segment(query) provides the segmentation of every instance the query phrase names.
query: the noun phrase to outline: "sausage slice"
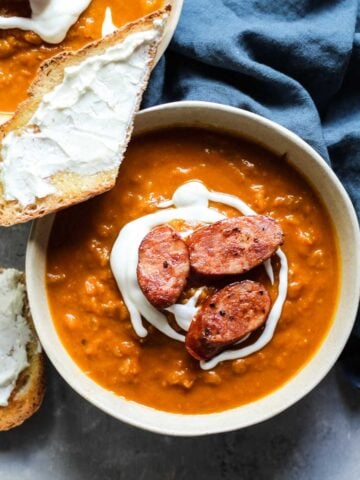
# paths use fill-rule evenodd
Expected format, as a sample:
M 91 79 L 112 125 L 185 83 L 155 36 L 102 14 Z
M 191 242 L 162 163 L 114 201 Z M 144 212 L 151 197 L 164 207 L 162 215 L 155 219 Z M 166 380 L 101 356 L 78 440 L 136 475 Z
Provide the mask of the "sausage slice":
M 185 344 L 188 353 L 198 360 L 207 360 L 213 357 L 227 346 L 233 344 L 265 323 L 270 309 L 271 302 L 269 294 L 263 285 L 257 282 L 247 280 L 240 282 L 234 283 L 220 290 L 206 300 L 195 316 L 188 331 Z
M 195 231 L 188 240 L 191 268 L 200 275 L 219 276 L 245 273 L 272 256 L 283 241 L 283 233 L 278 223 L 273 219 L 266 216 L 258 215 L 254 216 L 243 216 L 226 219 Z
M 181 294 L 185 286 L 190 270 L 189 255 L 187 246 L 178 234 L 169 226 L 163 225 L 152 230 L 143 240 L 139 248 L 139 252 L 137 270 L 137 277 L 139 285 L 144 294 L 150 303 L 155 307 L 159 309 L 163 309 L 175 303 Z

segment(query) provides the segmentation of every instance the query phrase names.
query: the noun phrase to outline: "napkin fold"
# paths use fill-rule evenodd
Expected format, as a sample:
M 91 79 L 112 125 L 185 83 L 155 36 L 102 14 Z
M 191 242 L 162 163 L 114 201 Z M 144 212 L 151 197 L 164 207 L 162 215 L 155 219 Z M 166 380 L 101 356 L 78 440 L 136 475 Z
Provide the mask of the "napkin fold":
M 360 217 L 360 4 L 357 0 L 185 0 L 181 19 L 169 49 L 154 71 L 142 107 L 180 100 L 206 100 L 236 106 L 264 116 L 292 130 L 314 147 L 332 167 L 346 188 Z M 360 318 L 357 319 L 352 338 L 342 356 L 342 362 L 347 376 L 354 385 L 360 387 Z

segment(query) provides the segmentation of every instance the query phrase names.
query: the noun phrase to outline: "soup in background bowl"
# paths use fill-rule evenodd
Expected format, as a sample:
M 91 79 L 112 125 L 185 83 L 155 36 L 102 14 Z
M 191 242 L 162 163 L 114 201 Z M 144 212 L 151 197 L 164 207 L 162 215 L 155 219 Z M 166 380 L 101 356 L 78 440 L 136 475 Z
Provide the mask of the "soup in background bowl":
M 46 42 L 35 33 L 31 31 L 16 29 L 0 29 L 0 68 L 1 72 L 0 81 L 0 122 L 4 122 L 7 118 L 27 96 L 28 89 L 41 63 L 57 54 L 67 51 L 77 50 L 89 43 L 101 38 L 106 12 L 111 12 L 111 21 L 117 27 L 121 27 L 130 22 L 135 21 L 161 8 L 170 3 L 172 7 L 169 21 L 157 55 L 157 60 L 161 57 L 168 45 L 174 32 L 181 13 L 183 0 L 133 0 L 129 1 L 121 0 L 92 0 L 89 5 L 76 22 L 68 31 L 64 40 L 59 43 L 51 44 Z M 0 16 L 12 16 L 29 17 L 31 13 L 28 0 L 3 0 L 0 6 Z
M 104 410 L 118 418 L 138 426 L 163 433 L 193 435 L 225 431 L 256 423 L 277 413 L 298 400 L 319 382 L 336 360 L 349 334 L 355 317 L 359 291 L 358 266 L 358 226 L 352 205 L 342 187 L 327 165 L 308 145 L 282 127 L 250 113 L 224 106 L 198 102 L 163 105 L 137 115 L 135 133 L 120 172 L 117 186 L 107 194 L 58 214 L 36 222 L 28 243 L 27 272 L 29 296 L 35 324 L 46 351 L 57 369 L 78 392 Z M 167 337 L 146 324 L 151 333 L 143 340 L 135 334 L 109 265 L 110 253 L 119 232 L 128 222 L 156 211 L 159 201 L 168 201 L 179 186 L 195 180 L 201 181 L 208 189 L 238 196 L 259 214 L 268 215 L 278 220 L 285 234 L 284 250 L 289 264 L 289 282 L 286 302 L 272 340 L 263 348 L 250 356 L 222 362 L 210 369 L 203 369 L 186 351 L 183 344 Z M 244 276 L 264 284 L 274 302 L 278 293 L 278 281 L 272 285 L 263 267 L 258 267 Z M 212 204 L 229 218 L 237 214 L 232 208 Z M 273 262 L 276 281 L 280 264 Z M 217 289 L 225 285 L 213 284 L 209 288 Z M 185 293 L 184 303 L 192 292 Z

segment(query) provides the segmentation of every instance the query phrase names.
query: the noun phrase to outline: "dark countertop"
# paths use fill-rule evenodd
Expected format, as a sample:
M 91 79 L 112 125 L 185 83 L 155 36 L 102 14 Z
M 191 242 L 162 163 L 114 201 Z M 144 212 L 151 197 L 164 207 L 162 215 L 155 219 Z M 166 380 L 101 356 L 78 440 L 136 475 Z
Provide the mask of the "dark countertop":
M 280 415 L 259 425 L 235 432 L 219 435 L 187 439 L 156 435 L 130 427 L 108 416 L 78 396 L 59 376 L 50 365 L 48 371 L 48 389 L 44 403 L 40 411 L 22 426 L 9 432 L 0 433 L 0 480 L 131 480 L 180 479 L 233 480 L 319 480 L 360 480 L 360 390 L 354 390 L 344 382 L 339 368 L 335 367 L 321 384 L 304 399 Z M 9 229 L 0 229 L 0 265 L 23 268 L 26 239 L 29 226 L 20 226 Z

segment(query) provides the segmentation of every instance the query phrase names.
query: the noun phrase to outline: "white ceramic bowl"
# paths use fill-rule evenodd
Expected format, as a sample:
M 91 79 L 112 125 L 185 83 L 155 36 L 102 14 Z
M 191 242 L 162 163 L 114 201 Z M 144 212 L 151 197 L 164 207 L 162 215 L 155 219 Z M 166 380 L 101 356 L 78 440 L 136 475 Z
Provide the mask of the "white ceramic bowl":
M 58 337 L 49 312 L 44 282 L 47 244 L 54 216 L 49 216 L 35 222 L 28 242 L 26 264 L 28 294 L 36 328 L 45 351 L 60 374 L 80 395 L 114 417 L 133 425 L 159 433 L 189 436 L 229 431 L 254 424 L 274 416 L 300 399 L 319 383 L 333 365 L 341 352 L 352 329 L 359 300 L 360 244 L 357 218 L 348 196 L 337 178 L 322 158 L 308 145 L 297 136 L 279 125 L 249 112 L 221 105 L 202 102 L 179 102 L 141 111 L 136 118 L 135 134 L 175 125 L 213 127 L 255 140 L 280 155 L 287 153 L 288 161 L 298 169 L 317 189 L 328 208 L 337 232 L 341 255 L 341 274 L 342 282 L 340 298 L 333 324 L 320 349 L 304 368 L 281 388 L 260 400 L 234 409 L 212 414 L 190 415 L 173 414 L 153 409 L 122 398 L 101 387 L 84 374 L 70 357 Z
M 172 8 L 166 27 L 163 38 L 159 46 L 156 58 L 156 63 L 157 63 L 167 48 L 175 32 L 177 25 L 179 21 L 183 5 L 184 0 L 171 0 L 168 2 L 166 2 L 171 4 Z

